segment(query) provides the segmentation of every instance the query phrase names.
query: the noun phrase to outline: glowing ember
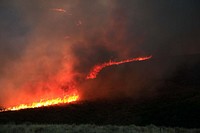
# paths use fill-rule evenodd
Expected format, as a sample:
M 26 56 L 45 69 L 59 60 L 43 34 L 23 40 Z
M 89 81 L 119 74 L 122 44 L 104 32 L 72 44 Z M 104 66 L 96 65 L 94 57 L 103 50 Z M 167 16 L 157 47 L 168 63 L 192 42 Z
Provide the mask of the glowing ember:
M 148 56 L 144 57 L 139 57 L 125 60 L 119 61 L 111 61 L 111 60 L 108 62 L 98 65 L 94 66 L 94 67 L 87 76 L 86 79 L 92 79 L 96 78 L 96 77 L 101 70 L 106 67 L 114 65 L 118 65 L 130 62 L 138 61 L 142 61 L 147 60 L 153 57 L 151 56 Z
M 10 107 L 2 111 L 12 111 L 24 109 L 31 108 L 35 108 L 49 106 L 61 104 L 74 102 L 78 100 L 79 99 L 79 95 L 75 94 L 74 94 L 69 96 L 65 96 L 62 98 L 58 98 L 47 100 L 40 100 L 39 102 L 35 102 L 30 104 L 22 104 L 18 106 L 12 107 Z
M 67 11 L 65 9 L 59 8 L 50 9 L 53 11 L 66 13 L 65 12 Z

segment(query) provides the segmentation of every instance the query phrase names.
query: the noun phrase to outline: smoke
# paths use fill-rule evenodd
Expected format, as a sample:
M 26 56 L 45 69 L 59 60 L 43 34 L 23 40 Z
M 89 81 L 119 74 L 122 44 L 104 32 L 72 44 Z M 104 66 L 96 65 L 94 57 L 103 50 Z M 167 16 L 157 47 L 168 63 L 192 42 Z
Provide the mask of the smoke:
M 82 98 L 117 97 L 121 94 L 125 96 L 133 96 L 133 94 L 141 94 L 143 86 L 147 84 L 154 86 L 151 80 L 151 76 L 144 77 L 145 73 L 143 71 L 149 68 L 140 68 L 140 64 L 134 68 L 126 67 L 131 71 L 125 71 L 126 68 L 116 69 L 119 71 L 114 73 L 115 67 L 111 72 L 105 73 L 104 77 L 96 80 L 85 80 L 86 75 L 94 65 L 103 63 L 111 60 L 119 60 L 151 54 L 155 57 L 200 53 L 199 41 L 199 21 L 198 13 L 199 7 L 199 2 L 194 0 L 190 1 L 184 0 L 162 2 L 158 0 L 153 1 L 137 0 L 129 0 L 125 1 L 115 0 L 58 0 L 36 0 L 32 1 L 18 0 L 14 0 L 11 2 L 5 0 L 1 1 L 0 26 L 1 32 L 0 41 L 0 59 L 1 63 L 0 68 L 0 105 L 5 106 L 9 106 L 21 103 L 59 96 L 77 89 Z M 158 64 L 157 68 L 160 70 L 158 75 L 164 76 L 171 68 L 175 68 L 176 65 L 161 69 Z M 154 74 L 149 71 L 149 75 Z

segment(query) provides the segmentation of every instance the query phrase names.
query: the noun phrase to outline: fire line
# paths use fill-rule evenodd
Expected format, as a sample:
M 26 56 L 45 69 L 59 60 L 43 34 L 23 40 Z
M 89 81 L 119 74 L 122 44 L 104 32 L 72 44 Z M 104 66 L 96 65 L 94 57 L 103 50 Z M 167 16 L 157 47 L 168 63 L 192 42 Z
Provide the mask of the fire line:
M 23 109 L 34 108 L 44 107 L 49 106 L 61 104 L 74 102 L 78 100 L 79 99 L 79 95 L 77 94 L 73 94 L 69 96 L 64 96 L 63 98 L 59 97 L 54 99 L 45 100 L 41 100 L 38 102 L 34 102 L 30 104 L 21 104 L 17 106 L 7 108 L 1 111 L 0 112 L 9 111 L 14 111 Z
M 109 66 L 118 65 L 131 62 L 140 61 L 148 60 L 148 59 L 152 58 L 152 55 L 148 56 L 142 57 L 140 57 L 128 59 L 120 61 L 111 61 L 111 60 L 108 62 L 106 62 L 102 64 L 94 66 L 90 72 L 87 76 L 86 79 L 95 79 L 100 71 L 104 68 Z

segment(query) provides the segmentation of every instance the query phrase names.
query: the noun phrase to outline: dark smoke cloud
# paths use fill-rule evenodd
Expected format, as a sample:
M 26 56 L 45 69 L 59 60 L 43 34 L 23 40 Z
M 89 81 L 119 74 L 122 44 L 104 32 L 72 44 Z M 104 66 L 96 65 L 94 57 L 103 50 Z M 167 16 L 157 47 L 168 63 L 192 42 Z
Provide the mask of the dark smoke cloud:
M 129 95 L 136 91 L 140 91 L 141 85 L 150 81 L 151 77 L 143 81 L 140 73 L 142 69 L 137 68 L 137 73 L 135 77 L 129 77 L 127 71 L 122 76 L 123 71 L 118 73 L 111 73 L 115 76 L 109 76 L 109 74 L 105 74 L 107 80 L 103 79 L 91 81 L 85 81 L 85 77 L 90 70 L 95 64 L 102 63 L 111 59 L 116 60 L 120 60 L 138 56 L 151 54 L 155 57 L 183 55 L 200 53 L 200 40 L 199 27 L 200 18 L 198 13 L 200 2 L 197 0 L 190 0 L 162 1 L 156 0 L 152 1 L 142 0 L 128 0 L 124 1 L 118 0 L 41 0 L 28 1 L 22 0 L 14 0 L 11 2 L 2 0 L 0 6 L 0 41 L 1 39 L 0 48 L 0 89 L 1 96 L 0 104 L 5 106 L 12 103 L 13 99 L 18 99 L 20 103 L 25 95 L 32 96 L 33 100 L 35 95 L 39 97 L 43 94 L 46 96 L 51 95 L 64 86 L 68 86 L 72 82 L 76 82 L 79 89 L 85 97 L 97 94 L 101 97 L 111 94 L 110 90 L 115 97 L 122 93 Z M 116 77 L 112 82 L 119 82 L 118 86 L 124 86 L 126 83 L 126 89 L 117 89 L 108 80 L 112 79 Z M 34 87 L 43 82 L 48 82 L 51 81 L 50 87 L 56 84 L 54 89 L 46 87 L 46 84 L 41 87 Z M 66 12 L 58 12 L 51 10 L 56 8 L 61 8 L 66 10 Z M 160 71 L 160 75 L 164 75 L 168 71 L 167 67 Z M 131 87 L 133 81 L 138 83 L 134 87 Z M 121 81 L 120 76 L 129 78 Z M 62 75 L 64 79 L 58 81 Z M 175 63 L 174 66 L 168 66 L 171 68 L 175 68 Z M 38 93 L 43 91 L 45 93 Z

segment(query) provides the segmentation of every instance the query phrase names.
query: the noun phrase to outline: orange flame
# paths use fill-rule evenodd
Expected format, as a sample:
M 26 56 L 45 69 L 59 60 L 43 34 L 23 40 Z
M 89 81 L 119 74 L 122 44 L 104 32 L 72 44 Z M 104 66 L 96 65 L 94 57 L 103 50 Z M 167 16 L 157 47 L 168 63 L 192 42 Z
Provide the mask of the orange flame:
M 106 67 L 114 65 L 118 65 L 131 62 L 138 61 L 142 61 L 147 60 L 153 57 L 151 56 L 147 56 L 145 57 L 139 57 L 125 60 L 119 61 L 111 61 L 111 60 L 108 62 L 106 62 L 102 64 L 94 66 L 93 68 L 87 76 L 86 79 L 92 79 L 96 78 L 96 77 L 101 70 Z
M 1 111 L 1 112 L 4 111 L 14 111 L 23 109 L 32 108 L 46 107 L 47 106 L 57 105 L 61 104 L 74 102 L 78 100 L 79 99 L 79 95 L 77 94 L 73 94 L 69 96 L 65 96 L 62 98 L 58 97 L 60 98 L 51 99 L 47 100 L 41 100 L 38 102 L 34 102 L 30 104 L 21 104 L 17 106 L 7 108 Z

